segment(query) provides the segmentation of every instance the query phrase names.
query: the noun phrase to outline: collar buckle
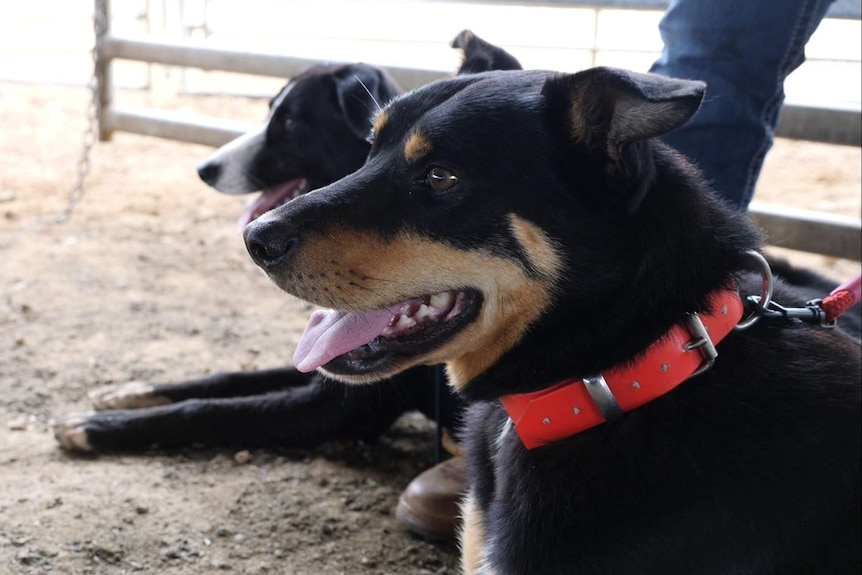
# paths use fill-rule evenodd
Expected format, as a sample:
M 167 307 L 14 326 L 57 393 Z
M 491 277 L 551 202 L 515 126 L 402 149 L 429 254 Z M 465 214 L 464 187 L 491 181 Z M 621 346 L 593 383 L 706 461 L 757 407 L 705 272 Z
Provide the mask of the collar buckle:
M 711 293 L 707 313 L 688 313 L 684 319 L 655 341 L 639 356 L 585 378 L 563 380 L 549 387 L 526 393 L 503 395 L 500 400 L 525 448 L 532 449 L 572 436 L 599 425 L 616 419 L 666 394 L 691 377 L 703 373 L 712 367 L 718 355 L 715 345 L 731 333 L 745 313 L 743 301 L 736 289 L 724 288 Z
M 718 355 L 715 345 L 710 336 L 706 327 L 698 314 L 694 312 L 688 314 L 685 322 L 689 332 L 694 338 L 683 346 L 686 353 L 699 350 L 703 360 L 698 367 L 688 378 L 694 377 L 707 371 L 713 366 Z M 624 413 L 603 375 L 600 373 L 593 376 L 584 377 L 583 382 L 586 390 L 606 421 L 615 421 L 621 418 Z M 727 313 L 726 308 L 719 313 Z

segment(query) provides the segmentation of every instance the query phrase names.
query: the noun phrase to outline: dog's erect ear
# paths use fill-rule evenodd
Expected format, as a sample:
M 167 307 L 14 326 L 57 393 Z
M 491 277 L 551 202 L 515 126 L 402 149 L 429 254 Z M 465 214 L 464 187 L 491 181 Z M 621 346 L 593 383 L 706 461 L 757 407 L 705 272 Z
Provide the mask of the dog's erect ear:
M 549 80 L 545 93 L 554 89 L 552 83 L 559 83 L 569 104 L 568 110 L 571 134 L 575 140 L 590 146 L 606 144 L 610 157 L 618 157 L 621 146 L 664 134 L 687 123 L 698 109 L 704 96 L 706 86 L 703 82 L 670 78 L 653 74 L 645 74 L 610 68 L 599 67 Z
M 522 69 L 520 62 L 513 56 L 501 48 L 487 42 L 469 30 L 462 30 L 452 42 L 451 46 L 462 51 L 462 63 L 459 68 L 456 75 L 463 75 L 479 73 L 494 70 L 518 70 Z
M 370 131 L 374 114 L 399 92 L 393 81 L 380 70 L 368 65 L 359 64 L 346 67 L 334 76 L 335 80 L 338 103 L 351 129 L 358 137 L 365 139 Z
M 705 92 L 705 83 L 599 67 L 568 75 L 560 75 L 548 80 L 543 89 L 554 122 L 562 121 L 565 137 L 570 141 L 604 155 L 607 159 L 603 172 L 607 185 L 601 195 L 601 201 L 622 204 L 630 214 L 636 211 L 649 190 L 655 175 L 651 139 L 686 124 L 699 108 Z

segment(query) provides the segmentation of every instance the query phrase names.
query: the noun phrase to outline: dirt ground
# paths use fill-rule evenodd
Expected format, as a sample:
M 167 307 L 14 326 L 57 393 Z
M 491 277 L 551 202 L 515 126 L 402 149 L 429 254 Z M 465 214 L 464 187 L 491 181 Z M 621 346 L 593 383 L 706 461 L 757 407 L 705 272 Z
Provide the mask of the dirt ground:
M 217 371 L 274 367 L 288 362 L 309 309 L 273 286 L 247 257 L 235 224 L 243 199 L 214 194 L 198 181 L 193 168 L 209 148 L 125 134 L 95 147 L 85 195 L 66 224 L 49 221 L 63 205 L 75 178 L 87 93 L 79 88 L 0 84 L 0 463 L 0 574 L 238 573 L 317 574 L 419 574 L 456 572 L 457 554 L 453 546 L 428 544 L 407 534 L 394 519 L 393 509 L 402 487 L 432 461 L 431 425 L 420 417 L 406 416 L 376 445 L 344 443 L 306 452 L 253 450 L 247 463 L 230 451 L 191 449 L 120 456 L 74 457 L 60 450 L 50 432 L 51 417 L 88 409 L 87 392 L 101 385 L 137 380 L 152 382 L 176 381 Z M 860 149 L 781 141 L 771 153 L 757 200 L 860 216 Z M 265 102 L 225 97 L 186 97 L 158 103 L 249 121 L 263 118 Z M 839 280 L 859 271 L 859 263 L 791 254 Z M 123 94 L 126 101 L 148 104 L 147 94 Z

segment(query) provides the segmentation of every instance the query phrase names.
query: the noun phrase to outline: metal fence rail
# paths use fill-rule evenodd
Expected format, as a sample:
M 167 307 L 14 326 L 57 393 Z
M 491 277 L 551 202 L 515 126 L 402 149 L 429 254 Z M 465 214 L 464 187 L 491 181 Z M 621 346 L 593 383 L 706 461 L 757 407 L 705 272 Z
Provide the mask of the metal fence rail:
M 246 74 L 287 78 L 320 61 L 281 54 L 245 51 L 208 46 L 194 41 L 156 41 L 140 38 L 108 36 L 104 41 L 103 57 L 107 61 L 119 59 L 147 62 L 174 66 L 242 73 Z M 859 146 L 862 141 L 862 114 L 855 110 L 791 105 L 785 105 L 777 131 L 779 137 L 828 143 Z M 445 71 L 384 66 L 403 89 L 412 89 L 448 75 Z
M 249 126 L 235 122 L 163 112 L 151 109 L 130 109 L 113 105 L 110 72 L 110 62 L 118 59 L 282 78 L 288 78 L 321 61 L 280 54 L 220 48 L 194 41 L 156 41 L 146 38 L 117 37 L 108 30 L 101 42 L 97 64 L 100 103 L 99 138 L 106 141 L 116 130 L 214 146 L 219 146 L 247 130 Z M 763 227 L 769 242 L 783 247 L 854 260 L 862 260 L 862 231 L 859 218 L 837 217 L 813 211 L 790 210 L 775 206 L 752 204 L 751 211 L 757 222 Z M 862 115 L 858 110 L 794 106 L 786 105 L 776 134 L 780 137 L 847 145 L 862 146 Z M 661 9 L 667 5 L 667 0 L 542 0 L 538 1 L 520 0 L 521 4 L 553 5 L 564 4 L 587 7 Z M 411 89 L 446 76 L 446 71 L 384 66 L 403 89 Z M 832 13 L 847 18 L 860 18 L 860 0 L 839 0 L 832 7 Z M 109 22 L 109 2 L 105 1 L 104 21 Z

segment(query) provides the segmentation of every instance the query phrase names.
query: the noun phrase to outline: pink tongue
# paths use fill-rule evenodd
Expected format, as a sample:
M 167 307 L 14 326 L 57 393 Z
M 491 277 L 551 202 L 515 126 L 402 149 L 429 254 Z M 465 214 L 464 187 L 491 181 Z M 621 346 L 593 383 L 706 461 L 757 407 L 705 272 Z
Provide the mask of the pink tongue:
M 368 312 L 349 312 L 330 310 L 319 310 L 313 313 L 298 343 L 294 357 L 294 364 L 297 370 L 305 373 L 310 372 L 339 356 L 359 347 L 375 339 L 391 321 L 400 306 Z
M 283 184 L 265 190 L 254 200 L 247 204 L 237 223 L 240 231 L 241 231 L 252 221 L 267 211 L 275 207 L 287 199 L 291 199 L 295 193 L 296 189 L 302 184 L 303 179 L 299 179 L 291 180 Z

